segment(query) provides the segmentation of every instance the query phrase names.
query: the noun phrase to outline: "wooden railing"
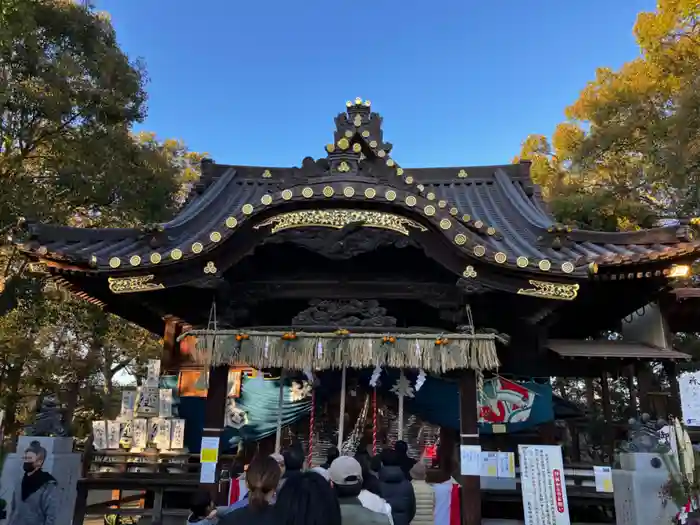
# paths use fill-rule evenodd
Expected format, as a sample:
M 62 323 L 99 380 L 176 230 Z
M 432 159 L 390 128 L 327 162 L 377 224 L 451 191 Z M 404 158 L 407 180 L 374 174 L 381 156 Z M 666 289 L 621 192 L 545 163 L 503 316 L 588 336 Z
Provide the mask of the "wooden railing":
M 74 515 L 74 525 L 80 525 L 87 518 L 109 515 L 148 517 L 154 525 L 162 523 L 164 517 L 182 517 L 183 523 L 188 513 L 187 509 L 192 494 L 199 486 L 200 471 L 199 454 L 179 454 L 156 452 L 132 453 L 121 450 L 96 451 L 90 454 L 84 476 L 78 483 L 78 493 Z M 91 504 L 88 500 L 89 495 L 99 491 L 112 492 L 113 496 L 109 500 Z M 183 492 L 183 498 L 177 498 L 178 508 L 167 508 L 167 495 L 174 492 Z M 221 455 L 218 462 L 223 469 L 233 464 L 234 455 Z M 222 494 L 228 494 L 228 481 L 220 483 L 219 489 Z M 123 492 L 137 492 L 124 497 Z M 152 505 L 145 505 L 146 500 L 152 500 Z
M 163 501 L 166 492 L 186 492 L 191 494 L 199 485 L 199 475 L 164 476 L 160 474 L 138 473 L 94 473 L 90 477 L 82 479 L 78 482 L 78 494 L 73 522 L 74 525 L 82 525 L 86 517 L 102 517 L 108 515 L 150 517 L 153 524 L 161 524 L 165 516 L 182 517 L 183 523 L 188 513 L 187 509 L 189 500 L 183 505 L 185 508 L 164 509 Z M 140 494 L 88 505 L 88 495 L 90 491 L 114 491 L 138 491 Z M 128 504 L 138 502 L 144 498 L 144 492 L 151 492 L 153 496 L 153 505 L 149 508 L 129 508 Z
M 73 525 L 81 525 L 86 517 L 100 517 L 108 515 L 149 517 L 152 524 L 161 524 L 164 518 L 171 517 L 184 520 L 188 513 L 187 508 L 192 492 L 199 487 L 199 454 L 178 455 L 174 459 L 172 454 L 133 454 L 116 450 L 94 454 L 89 473 L 78 483 L 78 496 Z M 594 505 L 611 509 L 613 502 L 612 493 L 596 493 L 593 468 L 589 465 L 566 465 L 564 471 L 570 504 Z M 521 503 L 520 471 L 516 468 L 516 486 L 515 490 L 482 489 L 484 503 Z M 119 491 L 119 498 L 88 505 L 88 494 L 92 491 Z M 169 508 L 167 493 L 182 492 L 183 498 L 177 499 L 177 508 Z M 221 461 L 224 465 L 233 463 L 233 456 L 222 456 Z M 222 493 L 228 493 L 228 483 L 222 483 L 220 489 Z M 152 504 L 145 508 L 144 499 L 152 500 Z M 123 497 L 122 493 L 131 491 L 138 493 Z M 135 472 L 129 470 L 139 468 L 147 471 Z M 108 467 L 112 472 L 99 472 Z

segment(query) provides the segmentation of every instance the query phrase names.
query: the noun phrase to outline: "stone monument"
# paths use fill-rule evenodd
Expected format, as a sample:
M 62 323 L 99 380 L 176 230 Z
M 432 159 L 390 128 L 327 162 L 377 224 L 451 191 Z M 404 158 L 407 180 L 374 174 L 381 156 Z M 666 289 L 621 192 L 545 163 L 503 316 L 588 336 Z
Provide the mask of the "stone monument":
M 648 414 L 643 414 L 641 418 L 629 420 L 628 442 L 620 455 L 620 469 L 612 470 L 614 493 L 614 500 L 617 525 L 655 525 L 671 523 L 679 509 L 672 501 L 666 501 L 662 496 L 663 487 L 668 482 L 670 474 L 664 463 L 663 455 L 672 453 L 667 436 L 659 431 L 667 424 L 663 421 L 652 421 Z
M 25 428 L 25 435 L 30 436 L 55 437 L 66 437 L 67 433 L 63 424 L 63 416 L 61 407 L 57 397 L 54 393 L 46 396 L 42 399 L 34 422 Z
M 17 445 L 17 453 L 9 454 L 5 460 L 0 478 L 1 496 L 9 504 L 12 500 L 15 488 L 23 475 L 22 465 L 24 451 L 35 441 L 48 452 L 43 466 L 43 470 L 53 475 L 61 492 L 60 496 L 59 511 L 55 525 L 71 525 L 77 494 L 77 482 L 81 474 L 81 454 L 73 452 L 73 438 L 68 436 L 63 424 L 63 419 L 59 402 L 55 395 L 45 396 L 42 401 L 34 423 L 25 428 L 26 435 L 20 436 Z

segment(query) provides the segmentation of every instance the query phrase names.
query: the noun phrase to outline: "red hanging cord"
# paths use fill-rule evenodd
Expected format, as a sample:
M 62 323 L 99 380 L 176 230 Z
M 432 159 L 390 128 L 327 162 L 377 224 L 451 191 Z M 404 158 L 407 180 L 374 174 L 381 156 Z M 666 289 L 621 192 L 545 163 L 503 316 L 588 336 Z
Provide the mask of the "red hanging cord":
M 309 435 L 309 440 L 307 464 L 310 469 L 312 467 L 313 449 L 314 432 L 315 424 L 315 406 L 316 402 L 315 397 L 315 390 L 316 389 L 312 388 L 311 393 L 311 407 L 310 412 Z
M 373 455 L 376 455 L 377 451 L 377 391 L 375 386 L 373 392 L 373 399 L 372 397 L 373 403 Z

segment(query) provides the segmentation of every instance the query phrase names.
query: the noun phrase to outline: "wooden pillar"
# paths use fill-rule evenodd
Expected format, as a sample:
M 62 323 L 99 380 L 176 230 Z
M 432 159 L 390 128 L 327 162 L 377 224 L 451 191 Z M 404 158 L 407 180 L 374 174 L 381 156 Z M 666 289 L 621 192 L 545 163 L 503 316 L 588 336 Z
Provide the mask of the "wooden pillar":
M 440 427 L 440 442 L 438 451 L 440 471 L 444 477 L 441 481 L 449 479 L 453 474 L 455 462 L 454 454 L 456 433 L 455 433 L 454 429 L 449 429 L 446 427 Z
M 205 407 L 203 437 L 216 437 L 220 439 L 223 431 L 225 408 L 227 396 L 229 366 L 212 366 L 209 370 L 208 387 Z M 219 504 L 225 503 L 224 497 L 219 492 L 219 486 L 218 482 L 201 484 L 202 489 L 207 490 L 212 494 L 212 498 Z M 219 471 L 219 465 L 217 465 L 217 478 Z
M 575 463 L 581 463 L 581 455 L 580 432 L 580 426 L 575 423 L 570 425 L 571 436 L 572 438 L 572 461 Z
M 460 445 L 479 445 L 477 403 L 477 392 L 476 375 L 473 370 L 463 370 L 459 382 L 460 410 Z M 480 481 L 479 476 L 460 476 L 461 488 L 461 525 L 481 525 L 481 504 Z
M 666 361 L 663 366 L 668 379 L 670 388 L 670 396 L 668 408 L 668 415 L 682 418 L 680 394 L 677 375 L 678 375 L 677 364 L 675 361 Z
M 161 357 L 161 369 L 164 374 L 169 375 L 175 374 L 179 372 L 179 344 L 176 340 L 182 332 L 182 328 L 175 318 L 168 318 L 165 322 L 165 328 L 163 336 L 163 349 Z
M 601 390 L 603 414 L 605 424 L 604 437 L 604 447 L 608 457 L 608 463 L 613 466 L 614 462 L 614 434 L 612 424 L 612 417 L 609 386 L 609 377 L 607 372 L 603 371 L 601 374 Z
M 554 421 L 550 421 L 545 423 L 544 423 L 539 426 L 539 434 L 543 445 L 557 445 L 557 430 L 556 425 Z
M 641 413 L 646 413 L 651 415 L 652 411 L 651 400 L 649 395 L 652 389 L 652 372 L 647 362 L 639 362 L 636 366 L 636 368 L 639 390 L 639 401 Z

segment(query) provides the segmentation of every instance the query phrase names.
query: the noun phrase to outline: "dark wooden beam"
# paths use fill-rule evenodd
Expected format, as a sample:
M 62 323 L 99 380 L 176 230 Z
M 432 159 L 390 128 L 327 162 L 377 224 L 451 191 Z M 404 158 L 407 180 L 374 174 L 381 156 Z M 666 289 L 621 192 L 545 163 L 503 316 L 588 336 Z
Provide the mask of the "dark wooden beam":
M 479 445 L 477 402 L 477 388 L 476 375 L 473 370 L 464 370 L 460 373 L 459 384 L 460 408 L 460 445 Z M 462 525 L 481 525 L 481 501 L 480 476 L 461 476 L 461 511 Z
M 202 437 L 214 437 L 220 440 L 224 429 L 224 419 L 228 385 L 229 366 L 219 366 L 217 367 L 210 367 L 209 371 L 207 397 L 205 405 L 204 424 L 202 432 Z M 219 492 L 219 488 L 218 479 L 213 483 L 201 483 L 202 488 L 210 492 L 214 501 L 219 505 L 224 504 L 223 497 Z M 217 465 L 216 470 L 217 478 L 220 471 L 221 465 Z M 219 443 L 219 450 L 222 449 L 221 443 Z
M 453 283 L 421 282 L 401 280 L 389 281 L 378 280 L 330 279 L 321 277 L 316 279 L 300 280 L 275 279 L 242 283 L 232 283 L 230 292 L 233 299 L 237 301 L 258 301 L 270 298 L 281 299 L 289 299 L 323 297 L 327 296 L 336 299 L 360 299 L 373 298 L 387 300 L 415 299 L 438 305 L 452 306 L 460 304 L 462 297 Z
M 498 372 L 506 374 L 513 374 L 525 377 L 543 377 L 599 378 L 603 372 L 607 372 L 610 376 L 615 377 L 622 375 L 625 369 L 630 365 L 631 361 L 619 359 L 585 358 L 563 358 L 552 352 L 539 353 L 533 346 L 516 345 L 512 345 L 499 347 L 499 358 L 502 362 Z

